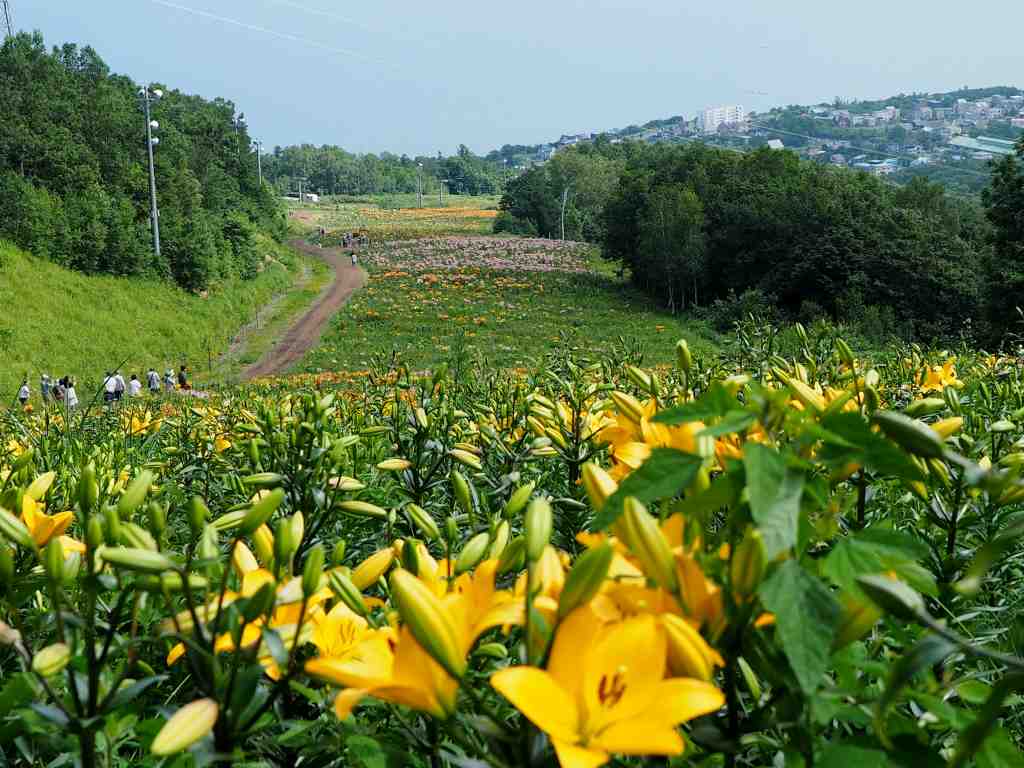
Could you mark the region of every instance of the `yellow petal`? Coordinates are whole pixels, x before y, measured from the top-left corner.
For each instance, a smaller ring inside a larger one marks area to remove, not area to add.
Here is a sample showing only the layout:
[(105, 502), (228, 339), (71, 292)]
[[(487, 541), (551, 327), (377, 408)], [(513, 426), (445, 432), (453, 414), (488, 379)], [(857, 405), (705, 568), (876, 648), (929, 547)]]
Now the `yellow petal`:
[(366, 689), (352, 688), (347, 688), (339, 693), (334, 702), (334, 706), (335, 712), (339, 719), (344, 719), (349, 716), (354, 708), (359, 702), (363, 698), (367, 695), (368, 691)]
[(602, 750), (579, 746), (557, 739), (552, 740), (561, 768), (597, 768), (608, 761), (609, 755)]
[(183, 643), (178, 643), (171, 649), (166, 658), (166, 664), (170, 666), (177, 662), (185, 653), (186, 649)]
[(710, 683), (688, 678), (671, 678), (658, 684), (655, 694), (656, 707), (651, 718), (671, 725), (675, 725), (718, 710), (725, 704), (724, 694)]
[(641, 716), (612, 723), (590, 742), (594, 745), (610, 752), (629, 755), (678, 755), (684, 751), (684, 743), (681, 737), (672, 726), (653, 718)]
[(517, 708), (528, 719), (552, 737), (571, 744), (578, 740), (579, 730), (579, 712), (573, 696), (567, 691), (547, 672), (531, 667), (511, 667), (493, 674), (490, 679), (491, 685)]

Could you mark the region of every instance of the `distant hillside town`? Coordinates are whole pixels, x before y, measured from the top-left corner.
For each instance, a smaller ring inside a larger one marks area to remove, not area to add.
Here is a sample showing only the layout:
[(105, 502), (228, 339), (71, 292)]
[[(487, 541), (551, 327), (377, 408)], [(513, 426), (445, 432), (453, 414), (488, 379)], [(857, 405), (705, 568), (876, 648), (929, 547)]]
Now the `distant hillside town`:
[(873, 174), (906, 178), (921, 174), (940, 178), (952, 186), (974, 191), (984, 185), (988, 161), (1013, 153), (1014, 143), (1024, 132), (1024, 91), (1014, 87), (1004, 86), (980, 89), (964, 89), (948, 93), (902, 95), (879, 101), (836, 101), (831, 104), (782, 107), (758, 114), (738, 104), (709, 106), (690, 118), (678, 116), (613, 130), (583, 132), (563, 135), (557, 141), (535, 146), (506, 146), (487, 157), (510, 166), (526, 166), (545, 162), (562, 149), (594, 140), (664, 142), (700, 141), (743, 151), (763, 146), (792, 150), (809, 160), (866, 171)]

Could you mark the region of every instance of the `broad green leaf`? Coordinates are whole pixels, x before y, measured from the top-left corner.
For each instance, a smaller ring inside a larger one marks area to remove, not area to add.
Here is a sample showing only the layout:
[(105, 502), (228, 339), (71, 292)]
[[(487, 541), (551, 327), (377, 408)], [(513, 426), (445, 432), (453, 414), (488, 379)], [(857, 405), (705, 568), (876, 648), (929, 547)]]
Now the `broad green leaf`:
[(884, 749), (843, 743), (831, 743), (823, 751), (820, 757), (814, 764), (819, 768), (884, 768), (889, 765)]
[(631, 495), (645, 504), (676, 495), (693, 481), (703, 461), (700, 457), (670, 448), (654, 448), (649, 458), (636, 470), (623, 480), (616, 492), (608, 498), (604, 506), (592, 522), (592, 530), (603, 530), (615, 521), (622, 512), (625, 499)]
[(813, 695), (822, 682), (829, 665), (830, 653), (840, 614), (840, 607), (825, 584), (805, 570), (795, 560), (786, 560), (761, 586), (759, 591), (763, 605), (775, 615), (777, 632), (784, 652), (803, 691), (808, 695)]
[(387, 768), (387, 756), (381, 744), (371, 737), (356, 734), (349, 736), (346, 740), (346, 746), (356, 765), (363, 766), (363, 768)]
[(1012, 739), (1007, 731), (1001, 727), (996, 727), (985, 741), (982, 747), (975, 757), (978, 768), (1022, 768), (1024, 764), (1024, 758), (1019, 747), (1014, 744)]
[(915, 565), (917, 561), (927, 556), (927, 548), (923, 543), (906, 534), (883, 527), (877, 526), (840, 539), (823, 562), (823, 574), (843, 589), (857, 591), (856, 580), (859, 576), (879, 574), (894, 570), (902, 578), (904, 571), (917, 578), (906, 580), (921, 592), (929, 593), (935, 587), (927, 572), (922, 576), (916, 569), (905, 567)]
[(650, 421), (670, 425), (677, 425), (697, 421), (707, 421), (725, 416), (728, 412), (736, 409), (738, 401), (726, 388), (722, 383), (717, 381), (712, 383), (707, 391), (694, 401), (660, 411)]
[(719, 437), (725, 435), (732, 434), (744, 431), (754, 423), (756, 419), (754, 414), (744, 411), (731, 411), (720, 421), (712, 426), (705, 428), (698, 433), (697, 437)]
[(746, 472), (748, 494), (752, 516), (763, 537), (768, 559), (772, 560), (781, 553), (793, 548), (797, 542), (801, 496), (803, 491), (804, 477), (802, 473), (788, 468), (784, 458), (774, 450), (758, 443), (748, 442), (745, 447), (743, 459)]

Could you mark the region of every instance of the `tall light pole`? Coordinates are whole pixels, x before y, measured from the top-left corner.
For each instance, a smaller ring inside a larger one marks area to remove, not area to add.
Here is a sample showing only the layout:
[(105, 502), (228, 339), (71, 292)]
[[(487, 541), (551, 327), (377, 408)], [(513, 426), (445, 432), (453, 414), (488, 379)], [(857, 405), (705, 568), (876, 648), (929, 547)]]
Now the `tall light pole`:
[(421, 172), (423, 167), (422, 163), (417, 163), (417, 185), (418, 207), (421, 208), (423, 207), (422, 200), (422, 187)]
[(2, 5), (3, 19), (5, 26), (5, 37), (13, 37), (14, 33), (10, 0), (0, 0), (0, 5)]
[(151, 102), (158, 100), (163, 97), (163, 91), (146, 86), (138, 91), (143, 104), (146, 126), (146, 140), (149, 168), (151, 216), (154, 249), (155, 255), (159, 257), (161, 253), (159, 229), (159, 216), (157, 202), (153, 147), (159, 143), (159, 138), (152, 136), (154, 130), (160, 127), (157, 121), (151, 119)]
[(260, 140), (256, 140), (255, 142), (257, 153), (257, 159), (259, 182), (260, 187), (262, 188), (263, 182), (261, 163), (262, 146), (262, 142)]

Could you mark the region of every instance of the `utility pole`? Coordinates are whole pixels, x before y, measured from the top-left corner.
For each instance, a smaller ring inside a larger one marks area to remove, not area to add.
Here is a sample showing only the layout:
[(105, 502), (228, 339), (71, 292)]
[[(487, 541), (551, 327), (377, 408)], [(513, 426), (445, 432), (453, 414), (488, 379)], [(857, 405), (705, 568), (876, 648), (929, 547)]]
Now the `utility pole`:
[(423, 207), (422, 198), (422, 178), (421, 180), (422, 163), (417, 163), (417, 187), (418, 207), (421, 208)]
[(3, 18), (5, 25), (5, 37), (14, 37), (14, 32), (10, 0), (0, 0), (2, 3)]
[(153, 147), (159, 143), (159, 139), (152, 136), (153, 130), (159, 128), (157, 121), (151, 119), (151, 102), (160, 99), (163, 95), (163, 91), (146, 86), (138, 91), (143, 104), (146, 126), (146, 140), (149, 169), (151, 217), (154, 251), (155, 255), (159, 257), (161, 253), (159, 227), (159, 216), (157, 202)]
[(257, 159), (259, 182), (260, 187), (262, 188), (263, 182), (261, 162), (262, 147), (262, 143), (259, 139), (255, 141), (257, 152)]
[(301, 177), (299, 180), (299, 203), (301, 204), (303, 201), (303, 180)]
[(563, 190), (561, 206), (561, 240), (565, 241), (565, 213), (569, 192), (570, 186), (566, 185)]

